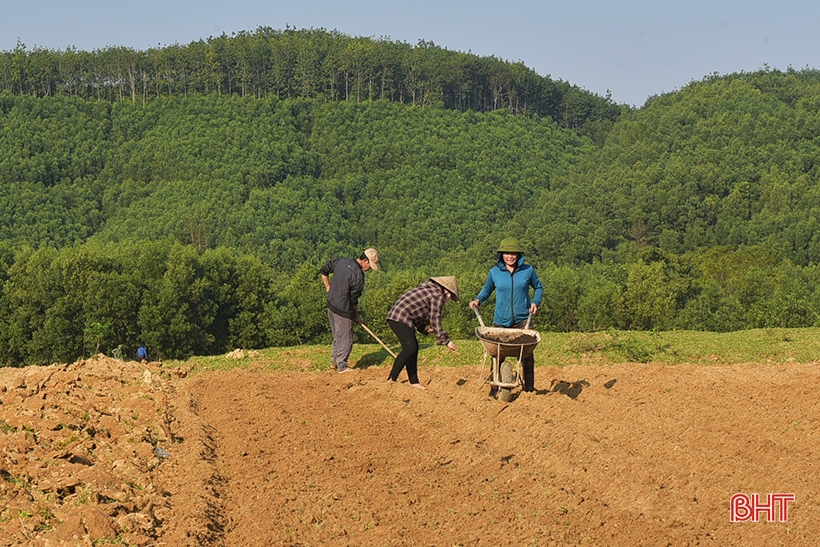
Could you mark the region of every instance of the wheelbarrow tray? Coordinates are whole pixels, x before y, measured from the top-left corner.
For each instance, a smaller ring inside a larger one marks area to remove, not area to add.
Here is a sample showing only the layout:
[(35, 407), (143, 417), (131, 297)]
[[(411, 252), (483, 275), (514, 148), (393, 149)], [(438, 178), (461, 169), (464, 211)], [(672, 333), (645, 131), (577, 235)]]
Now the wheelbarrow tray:
[(499, 359), (509, 357), (523, 358), (531, 356), (541, 339), (540, 332), (529, 329), (515, 329), (484, 326), (476, 328), (476, 335), (482, 343), (486, 353), (492, 357)]

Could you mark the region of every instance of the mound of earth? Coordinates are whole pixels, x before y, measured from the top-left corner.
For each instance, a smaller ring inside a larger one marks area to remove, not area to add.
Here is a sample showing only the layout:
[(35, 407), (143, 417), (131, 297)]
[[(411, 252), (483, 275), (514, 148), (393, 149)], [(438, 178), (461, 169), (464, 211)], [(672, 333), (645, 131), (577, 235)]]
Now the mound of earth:
[[(536, 331), (519, 329), (498, 328), (492, 327), (480, 327), (477, 332), (480, 339), (491, 345), (489, 351), (492, 351), (492, 344), (518, 345), (520, 350), (521, 345), (536, 345), (540, 340), (539, 335)], [(531, 353), (533, 348), (529, 347), (529, 353)]]
[[(123, 545), (317, 546), (324, 545), (595, 545), (610, 546), (673, 545), (814, 545), (820, 533), (817, 454), (820, 371), (816, 363), (754, 364), (702, 367), (634, 364), (536, 369), (536, 393), (518, 393), (509, 405), (489, 397), (478, 367), (420, 369), (425, 390), (387, 381), (387, 366), (375, 366), (349, 373), (267, 370), (256, 363), (243, 370), (192, 374), (153, 363), (124, 362), (100, 357), (72, 364), (0, 370), (0, 546)], [(794, 494), (794, 501), (782, 502), (788, 514), (759, 512), (757, 521), (731, 522), (730, 500), (736, 495)]]
[[(174, 376), (160, 369), (157, 363), (141, 364), (100, 357), (71, 364), (19, 369), (0, 369), (0, 428), (3, 434), (0, 446), (0, 545), (96, 545), (115, 542), (131, 545), (153, 545), (164, 532), (175, 527), (177, 513), (158, 473), (158, 466), (174, 467), (169, 451), (179, 452), (186, 432), (176, 420), (173, 410)], [(190, 454), (194, 468), (206, 465), (199, 454)], [(192, 446), (203, 442), (194, 434), (188, 444)]]

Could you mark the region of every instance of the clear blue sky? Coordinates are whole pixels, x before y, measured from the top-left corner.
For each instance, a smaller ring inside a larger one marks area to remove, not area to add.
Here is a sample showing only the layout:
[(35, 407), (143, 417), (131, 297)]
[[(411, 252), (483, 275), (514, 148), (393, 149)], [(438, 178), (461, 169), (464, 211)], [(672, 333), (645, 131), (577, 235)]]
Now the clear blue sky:
[(561, 0), (475, 0), (471, 1), (417, 0), (394, 2), (387, 0), (129, 0), (0, 0), (0, 50), (11, 51), (19, 39), (29, 51), (35, 47), (64, 50), (70, 45), (85, 51), (120, 45), (140, 49), (176, 43), (184, 44), (203, 38), (266, 26), (278, 29), (286, 27), (334, 29), (352, 36), (386, 37), (415, 45), (421, 38), (448, 49), (522, 62), (539, 73), (567, 81), (603, 96), (610, 89), (614, 101), (641, 106), (649, 96), (675, 90), (709, 74), (754, 71), (766, 66), (783, 70), (820, 67), (820, 1), (816, 0)]

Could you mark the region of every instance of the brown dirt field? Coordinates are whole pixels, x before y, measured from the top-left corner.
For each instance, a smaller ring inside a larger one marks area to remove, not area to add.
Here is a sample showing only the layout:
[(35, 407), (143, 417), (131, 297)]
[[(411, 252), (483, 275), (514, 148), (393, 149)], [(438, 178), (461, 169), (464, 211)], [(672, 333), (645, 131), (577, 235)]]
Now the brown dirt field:
[[(596, 365), (536, 369), (536, 393), (520, 393), (509, 405), (488, 397), (477, 367), (420, 369), (427, 391), (386, 381), (387, 366), (374, 366), (348, 374), (328, 372), (273, 372), (262, 368), (194, 374), (156, 364), (122, 363), (101, 357), (68, 365), (0, 371), (0, 545), (78, 545), (261, 546), (526, 545), (679, 546), (815, 545), (820, 534), (820, 470), (817, 465), (820, 370), (816, 363), (754, 364), (724, 366)], [(730, 522), (730, 498), (735, 494), (794, 493), (786, 522)]]

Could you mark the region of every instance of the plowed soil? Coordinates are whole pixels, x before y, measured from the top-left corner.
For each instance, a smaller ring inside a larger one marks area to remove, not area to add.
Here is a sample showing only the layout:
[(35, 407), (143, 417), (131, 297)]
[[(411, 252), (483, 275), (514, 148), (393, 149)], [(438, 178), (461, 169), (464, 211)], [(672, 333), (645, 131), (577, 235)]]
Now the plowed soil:
[[(0, 370), (0, 545), (325, 546), (467, 545), (738, 546), (814, 546), (820, 534), (819, 430), (820, 370), (816, 363), (748, 364), (725, 366), (669, 366), (637, 364), (537, 368), (535, 393), (518, 393), (510, 404), (489, 397), (477, 367), (420, 369), (425, 390), (386, 381), (388, 366), (374, 366), (350, 373), (267, 370), (253, 365), (242, 371), (193, 373), (153, 363), (120, 362), (101, 357), (72, 364)], [(785, 518), (760, 512), (758, 522), (730, 522), (730, 499), (736, 494), (794, 493)]]

